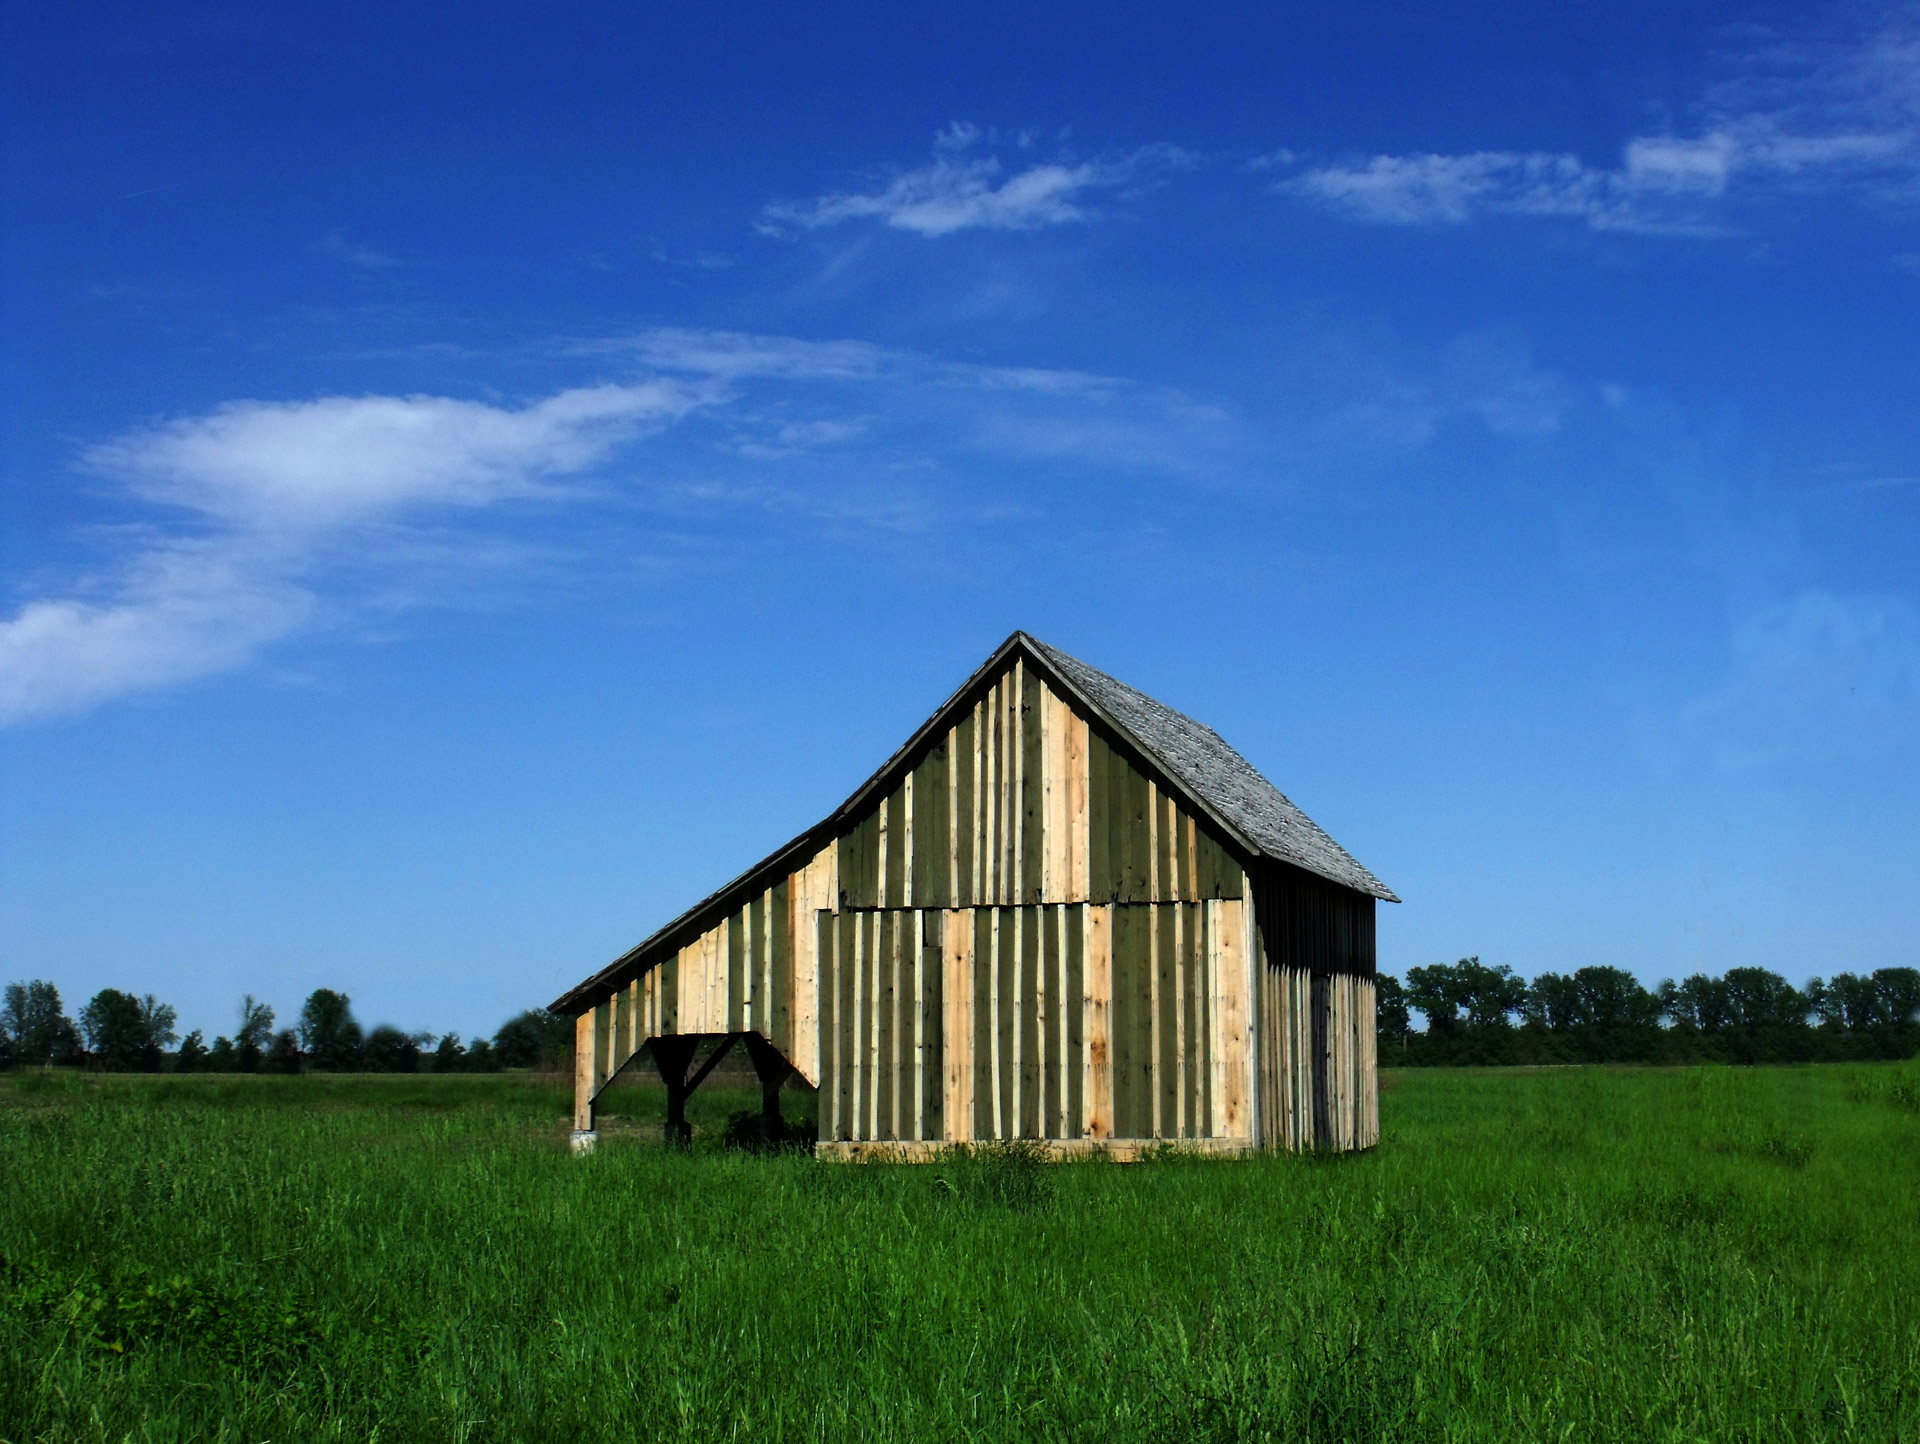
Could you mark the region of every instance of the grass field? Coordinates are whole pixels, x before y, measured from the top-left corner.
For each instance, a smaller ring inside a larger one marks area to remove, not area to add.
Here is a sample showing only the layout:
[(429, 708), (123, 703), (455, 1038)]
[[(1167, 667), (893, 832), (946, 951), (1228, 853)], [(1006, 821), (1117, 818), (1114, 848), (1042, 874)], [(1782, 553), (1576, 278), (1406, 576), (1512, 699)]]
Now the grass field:
[[(695, 1152), (667, 1153), (654, 1127), (612, 1125), (594, 1157), (564, 1151), (565, 1089), (506, 1077), (106, 1078), (21, 1072), (0, 1077), (0, 1438), (116, 1440), (1085, 1439), (1679, 1440), (1920, 1439), (1920, 1066), (1901, 1064), (1784, 1069), (1419, 1071), (1385, 1076), (1383, 1145), (1366, 1156), (1038, 1166), (1017, 1155), (917, 1167), (836, 1165), (734, 1154), (711, 1145), (726, 1111), (756, 1105), (747, 1093), (697, 1095)], [(644, 1125), (662, 1099), (636, 1087), (612, 1106)]]

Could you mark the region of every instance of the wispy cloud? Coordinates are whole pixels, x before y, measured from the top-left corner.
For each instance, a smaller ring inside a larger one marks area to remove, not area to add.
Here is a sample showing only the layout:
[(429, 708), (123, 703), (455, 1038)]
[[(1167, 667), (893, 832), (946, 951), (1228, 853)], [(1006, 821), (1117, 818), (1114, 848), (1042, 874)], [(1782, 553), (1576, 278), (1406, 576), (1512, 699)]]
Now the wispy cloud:
[[(969, 456), (1070, 466), (1181, 471), (1203, 454), (1220, 418), (1167, 391), (1070, 371), (976, 365), (868, 345), (727, 332), (660, 330), (568, 348), (635, 379), (569, 388), (519, 406), (434, 395), (329, 397), (297, 401), (242, 401), (143, 428), (84, 450), (78, 469), (113, 484), (147, 519), (117, 532), (118, 554), (54, 594), (29, 598), (0, 623), (0, 725), (87, 709), (116, 697), (192, 681), (248, 665), (276, 643), (377, 597), (414, 597), (463, 550), (493, 565), (503, 549), (480, 520), (509, 504), (580, 508), (641, 484), (694, 505), (749, 504), (896, 529), (924, 513), (907, 478), (939, 476)], [(648, 481), (614, 480), (609, 468), (637, 439), (679, 433), (674, 452), (654, 454)]]
[(311, 620), (322, 605), (314, 581), (332, 553), (372, 527), (539, 494), (598, 462), (617, 444), (643, 430), (669, 424), (712, 397), (683, 381), (660, 379), (634, 385), (577, 388), (518, 409), (440, 397), (340, 397), (301, 402), (235, 402), (203, 416), (175, 420), (90, 449), (82, 468), (120, 482), (131, 496), (160, 506), (159, 516), (132, 551), (104, 575), (79, 581), (70, 596), (30, 601), (0, 626), (0, 724), (79, 710), (115, 696), (192, 680), (236, 667)]
[(346, 264), (370, 270), (392, 269), (406, 266), (406, 262), (395, 256), (351, 241), (342, 230), (336, 229), (317, 243), (316, 248), (323, 255)]
[(1851, 192), (1878, 200), (1909, 199), (1920, 193), (1920, 25), (1904, 14), (1863, 38), (1816, 42), (1777, 39), (1747, 46), (1728, 60), (1729, 76), (1703, 95), (1689, 131), (1641, 135), (1626, 142), (1616, 165), (1591, 165), (1573, 154), (1514, 150), (1386, 155), (1315, 166), (1289, 151), (1269, 158), (1266, 168), (1291, 170), (1274, 188), (1362, 221), (1401, 225), (1460, 224), (1484, 214), (1567, 217), (1599, 230), (1708, 234), (1731, 228), (1741, 203), (1793, 195)]
[[(774, 203), (764, 209), (758, 228), (769, 234), (783, 235), (869, 219), (929, 238), (971, 229), (1029, 230), (1091, 220), (1093, 196), (1148, 186), (1191, 161), (1189, 154), (1172, 145), (1150, 145), (1115, 158), (1090, 161), (1056, 159), (1018, 166), (1006, 166), (999, 155), (975, 152), (997, 138), (975, 126), (958, 123), (936, 137), (935, 158), (922, 166), (881, 176), (875, 189), (828, 194), (807, 201)], [(1012, 138), (1016, 148), (1031, 148), (1033, 137), (1025, 133)]]
[(1811, 588), (1744, 618), (1731, 632), (1729, 669), (1721, 684), (1683, 709), (1682, 731), (1704, 743), (1721, 767), (1740, 772), (1794, 760), (1817, 761), (1876, 753), (1891, 745), (1909, 745), (1920, 732), (1920, 614), (1903, 598), (1841, 594)]

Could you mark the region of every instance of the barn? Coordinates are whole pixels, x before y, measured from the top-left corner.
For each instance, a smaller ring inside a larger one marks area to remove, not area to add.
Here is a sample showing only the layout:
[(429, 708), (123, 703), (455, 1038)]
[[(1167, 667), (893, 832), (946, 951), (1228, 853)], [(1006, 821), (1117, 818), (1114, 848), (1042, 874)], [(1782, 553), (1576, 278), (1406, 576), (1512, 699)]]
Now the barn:
[(1061, 1153), (1100, 1149), (1123, 1158), (1166, 1142), (1201, 1151), (1365, 1149), (1379, 1137), (1374, 1024), (1375, 902), (1396, 897), (1212, 730), (1022, 631), (1014, 634), (837, 810), (556, 1000), (551, 1009), (576, 1020), (576, 1145), (591, 1146), (599, 1093), (644, 1051), (668, 1088), (668, 1137), (685, 1137), (684, 1101), (728, 1048), (744, 1046), (762, 1082), (771, 1127), (782, 1083), (795, 1073), (817, 1091), (820, 1154), (913, 1157), (965, 1143), (1032, 1138)]

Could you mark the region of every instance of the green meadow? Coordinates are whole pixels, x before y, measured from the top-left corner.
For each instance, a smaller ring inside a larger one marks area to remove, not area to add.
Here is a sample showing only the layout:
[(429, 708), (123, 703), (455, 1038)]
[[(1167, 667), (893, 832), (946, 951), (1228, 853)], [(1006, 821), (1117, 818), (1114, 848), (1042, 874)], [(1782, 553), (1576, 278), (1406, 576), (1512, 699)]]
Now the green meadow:
[(533, 1077), (0, 1075), (0, 1432), (4, 1440), (1179, 1440), (1920, 1440), (1920, 1067), (1909, 1063), (1776, 1068), (1419, 1070), (1383, 1075), (1383, 1145), (1367, 1155), (1044, 1165), (1017, 1150), (926, 1165), (833, 1165), (724, 1148), (725, 1118), (758, 1102), (735, 1084), (696, 1094), (691, 1153), (661, 1147), (657, 1091), (618, 1086), (599, 1151), (580, 1159), (565, 1150), (566, 1087)]

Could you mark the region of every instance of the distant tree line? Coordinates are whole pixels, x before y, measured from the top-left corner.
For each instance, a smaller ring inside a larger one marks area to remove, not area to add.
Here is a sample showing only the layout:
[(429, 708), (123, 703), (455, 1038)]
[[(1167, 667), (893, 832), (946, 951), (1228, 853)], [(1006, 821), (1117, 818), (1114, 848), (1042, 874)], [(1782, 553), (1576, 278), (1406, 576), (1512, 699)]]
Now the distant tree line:
[[(1506, 966), (1487, 966), (1476, 957), (1409, 970), (1404, 984), (1393, 975), (1379, 975), (1376, 994), (1379, 1055), (1382, 1065), (1417, 1066), (1630, 1062), (1663, 1063), (1706, 1062), (1749, 1063), (1908, 1058), (1920, 1051), (1920, 968), (1885, 968), (1866, 975), (1841, 973), (1798, 990), (1779, 975), (1761, 968), (1733, 968), (1719, 976), (1696, 974), (1649, 989), (1623, 969), (1599, 966), (1523, 979)], [(1422, 1032), (1412, 1026), (1416, 1012), (1426, 1024)]]
[(77, 1023), (65, 1013), (57, 988), (48, 981), (8, 984), (0, 1012), (0, 1066), (84, 1066), (112, 1071), (297, 1073), (302, 1071), (431, 1072), (486, 1072), (509, 1068), (558, 1067), (567, 1062), (573, 1046), (573, 1022), (540, 1009), (527, 1010), (506, 1022), (493, 1037), (462, 1041), (458, 1034), (409, 1033), (387, 1024), (363, 1030), (345, 993), (317, 989), (303, 1003), (296, 1026), (277, 1030), (275, 1010), (248, 994), (241, 1002), (236, 1030), (207, 1044), (200, 1029), (178, 1035), (176, 1010), (149, 994), (138, 996), (110, 988), (99, 991), (80, 1011)]

